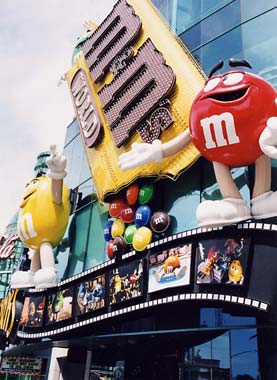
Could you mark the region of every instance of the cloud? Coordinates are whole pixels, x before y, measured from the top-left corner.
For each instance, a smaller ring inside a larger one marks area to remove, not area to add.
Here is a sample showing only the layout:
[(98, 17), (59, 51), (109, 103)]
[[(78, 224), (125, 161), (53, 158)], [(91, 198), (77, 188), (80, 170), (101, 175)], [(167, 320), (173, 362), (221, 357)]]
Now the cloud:
[(74, 112), (66, 82), (61, 87), (57, 86), (58, 80), (71, 67), (71, 57), (74, 46), (80, 36), (85, 33), (84, 22), (90, 20), (99, 24), (112, 9), (116, 0), (101, 0), (101, 7), (98, 0), (82, 0), (78, 1), (66, 0), (49, 0), (45, 2), (34, 0), (14, 0), (10, 2), (1, 2), (0, 9), (1, 14), (0, 35), (0, 57), (1, 61), (0, 82), (1, 86), (0, 101), (1, 110), (0, 114), (1, 136), (0, 141), (1, 155), (0, 176), (2, 185), (0, 196), (0, 232), (3, 232), (18, 207), (25, 184), (32, 176), (37, 154), (48, 149), (50, 144), (57, 143), (60, 151), (63, 147), (67, 125), (73, 120)]

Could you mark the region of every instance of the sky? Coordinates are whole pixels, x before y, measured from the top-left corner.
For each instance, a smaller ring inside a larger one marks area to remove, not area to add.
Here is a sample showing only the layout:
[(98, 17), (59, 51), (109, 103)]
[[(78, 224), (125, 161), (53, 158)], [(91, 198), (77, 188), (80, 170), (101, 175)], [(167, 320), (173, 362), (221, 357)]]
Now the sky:
[(57, 144), (58, 151), (62, 151), (67, 127), (74, 117), (74, 111), (68, 88), (67, 82), (62, 81), (62, 85), (58, 86), (59, 79), (70, 69), (72, 52), (78, 38), (84, 35), (86, 30), (83, 24), (87, 21), (92, 21), (97, 24), (101, 23), (111, 10), (116, 0), (49, 0), (45, 1), (31, 0), (13, 0), (11, 1), (1, 1), (0, 8), (1, 21), (0, 26), (0, 126), (1, 130), (0, 143), (0, 178), (1, 182), (0, 193), (0, 234), (4, 233), (6, 227), (18, 209), (24, 190), (25, 185), (33, 176), (33, 170), (37, 156), (40, 152), (48, 150), (50, 145)]

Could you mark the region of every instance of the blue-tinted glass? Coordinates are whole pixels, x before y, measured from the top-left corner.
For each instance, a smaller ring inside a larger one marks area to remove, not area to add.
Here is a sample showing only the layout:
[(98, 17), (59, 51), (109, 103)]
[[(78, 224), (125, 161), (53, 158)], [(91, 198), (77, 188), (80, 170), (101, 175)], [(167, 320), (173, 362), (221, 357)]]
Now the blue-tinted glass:
[(65, 140), (65, 145), (69, 143), (76, 135), (80, 133), (78, 124), (76, 120), (76, 118), (67, 128)]
[[(277, 61), (277, 57), (274, 53), (277, 48), (277, 23), (275, 22), (277, 15), (277, 8), (265, 14), (246, 23), (223, 35), (200, 49), (193, 51), (193, 54), (201, 65), (205, 72), (208, 74), (215, 63), (222, 59), (227, 62), (230, 57), (237, 57), (247, 59), (251, 64), (255, 73), (262, 76), (274, 85), (277, 85), (277, 77), (276, 73)], [(229, 69), (225, 62), (225, 72)], [(185, 37), (184, 42), (186, 43)]]
[(87, 158), (84, 149), (80, 134), (79, 134), (66, 146), (64, 150), (64, 154), (67, 158), (67, 173), (66, 182), (69, 188), (73, 189), (80, 185), (81, 183), (90, 178), (90, 172), (88, 166)]
[(84, 205), (88, 203), (96, 200), (97, 198), (95, 187), (93, 182), (91, 178), (90, 179), (86, 181), (81, 185), (78, 188), (78, 198), (77, 209), (84, 206)]
[(154, 4), (159, 10), (175, 32), (179, 34), (180, 33), (194, 25), (202, 19), (221, 8), (225, 5), (234, 1), (228, 0), (164, 0), (151, 0)]
[[(202, 67), (206, 73), (208, 75), (217, 62), (221, 59), (226, 62), (231, 57), (241, 57), (242, 45), (240, 27), (231, 32), (222, 36), (221, 37), (206, 45), (200, 49), (193, 51), (193, 54)], [(228, 66), (225, 65), (224, 71), (228, 71)]]
[(241, 13), (242, 21), (244, 21), (257, 16), (275, 7), (276, 9), (276, 0), (268, 0), (264, 1), (256, 0), (251, 0), (251, 5), (248, 0), (241, 0), (240, 3), (241, 9)]
[(162, 189), (162, 196), (161, 194), (164, 209), (171, 217), (171, 233), (176, 233), (194, 228), (197, 226), (195, 212), (200, 200), (200, 185), (199, 164), (197, 161), (192, 167), (179, 177), (177, 181), (167, 181), (163, 183)]
[(198, 22), (195, 26), (189, 29), (180, 35), (180, 37), (187, 47), (191, 51), (195, 49), (201, 45), (201, 24), (199, 23)]
[(242, 329), (238, 330), (230, 330), (231, 338), (231, 355), (232, 377), (234, 380), (238, 378), (257, 379), (259, 378), (259, 366), (257, 344), (257, 333), (256, 329)]
[(200, 308), (200, 326), (205, 327), (213, 328), (220, 327), (243, 326), (247, 326), (252, 325), (253, 327), (256, 323), (256, 318), (253, 317), (243, 316), (244, 317), (232, 315), (222, 311), (224, 309), (214, 308)]
[(181, 38), (187, 45), (191, 50), (195, 49), (218, 37), (233, 27), (238, 25), (241, 21), (240, 16), (240, 3), (237, 1), (230, 4), (224, 7), (219, 11), (211, 15), (189, 29), (184, 31), (180, 36)]
[(108, 214), (105, 208), (101, 207), (97, 201), (93, 207), (89, 233), (89, 237), (88, 244), (86, 260), (84, 270), (88, 269), (105, 261), (108, 260), (105, 251), (104, 228), (108, 218)]
[(81, 272), (84, 270), (84, 264), (86, 259), (87, 243), (89, 227), (90, 223), (91, 209), (94, 206), (88, 205), (86, 208), (82, 209), (76, 213), (71, 223), (71, 228), (72, 232), (69, 240), (70, 248), (70, 255), (69, 266), (67, 270), (67, 276), (69, 277)]
[(91, 173), (89, 167), (87, 156), (84, 149), (82, 157), (82, 160), (80, 174), (80, 183), (82, 183), (90, 178), (91, 178)]
[(230, 357), (230, 342), (229, 331), (209, 341), (202, 344), (191, 347), (185, 350), (184, 365), (184, 380), (189, 379), (230, 379), (231, 372)]
[(71, 250), (73, 246), (74, 237), (73, 236), (73, 231), (76, 229), (72, 227), (75, 225), (75, 220), (73, 215), (69, 216), (69, 221), (64, 235), (62, 239), (54, 251), (55, 255), (55, 266), (58, 273), (58, 276), (60, 280), (66, 279), (68, 276), (68, 262), (71, 256)]
[[(203, 160), (202, 179), (202, 186), (201, 200), (216, 200), (222, 198), (217, 181), (216, 181), (212, 163), (206, 160)], [(248, 204), (250, 200), (250, 193), (248, 179), (248, 170), (246, 167), (236, 168), (231, 169), (231, 173), (234, 180), (243, 198), (244, 198)]]

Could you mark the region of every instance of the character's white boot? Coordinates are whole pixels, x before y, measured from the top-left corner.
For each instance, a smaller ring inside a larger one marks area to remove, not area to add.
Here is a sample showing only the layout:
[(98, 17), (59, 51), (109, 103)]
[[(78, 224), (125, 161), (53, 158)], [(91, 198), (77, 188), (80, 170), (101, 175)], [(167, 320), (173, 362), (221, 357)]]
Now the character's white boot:
[(38, 288), (49, 288), (57, 286), (58, 282), (58, 277), (56, 272), (53, 268), (49, 267), (47, 268), (41, 269), (36, 272), (34, 278), (35, 287)]
[(210, 200), (200, 203), (196, 211), (196, 216), (198, 223), (199, 227), (214, 227), (237, 223), (251, 218), (251, 214), (246, 202), (242, 199), (229, 198), (225, 198), (221, 200), (211, 201)]
[(34, 279), (34, 277), (35, 273), (29, 270), (30, 271), (18, 271), (12, 274), (10, 282), (10, 285), (12, 289), (28, 288), (33, 287), (35, 286)]
[(269, 191), (256, 197), (251, 200), (251, 209), (252, 217), (255, 219), (262, 219), (277, 216), (277, 192)]

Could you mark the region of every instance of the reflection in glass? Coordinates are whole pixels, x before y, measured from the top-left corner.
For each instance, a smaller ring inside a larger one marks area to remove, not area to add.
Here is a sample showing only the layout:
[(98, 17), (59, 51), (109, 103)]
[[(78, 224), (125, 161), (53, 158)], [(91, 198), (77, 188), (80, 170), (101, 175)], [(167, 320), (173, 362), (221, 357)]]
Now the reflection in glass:
[(223, 311), (223, 309), (217, 308), (200, 308), (200, 326), (205, 327), (214, 328), (221, 327), (244, 326), (256, 326), (256, 318), (251, 316), (247, 316), (245, 312), (243, 317), (229, 314), (229, 313)]
[[(277, 58), (275, 52), (277, 45), (277, 25), (275, 21), (277, 14), (277, 8), (249, 21), (230, 30), (226, 33), (223, 33), (208, 43), (203, 43), (201, 39), (201, 47), (193, 50), (196, 46), (196, 38), (192, 30), (181, 35), (182, 41), (191, 48), (193, 54), (206, 73), (209, 73), (214, 64), (221, 59), (226, 62), (231, 57), (240, 57), (249, 61), (253, 68), (254, 72), (270, 82), (273, 86), (277, 86)], [(216, 21), (218, 23), (227, 21), (225, 15), (218, 12)], [(229, 70), (227, 65), (224, 70)], [(196, 35), (200, 33), (196, 30)], [(194, 40), (191, 40), (192, 36)], [(194, 43), (194, 48), (192, 46)]]
[(151, 0), (154, 4), (159, 10), (175, 32), (180, 33), (189, 28), (196, 23), (197, 23), (202, 19), (215, 12), (229, 3), (233, 1), (229, 0), (185, 0), (187, 1), (179, 0)]
[[(230, 330), (231, 340), (231, 352), (232, 374), (232, 379), (258, 379), (259, 377), (259, 367), (257, 347), (257, 336), (256, 329), (245, 329), (240, 330)], [(251, 363), (251, 365), (248, 364)]]
[(77, 122), (75, 118), (70, 125), (67, 128), (65, 141), (65, 145), (67, 145), (76, 135), (80, 133), (79, 127)]
[(215, 338), (202, 344), (186, 349), (184, 355), (184, 375), (183, 379), (195, 380), (206, 379), (212, 380), (216, 379), (225, 380), (229, 380), (231, 371), (229, 345), (229, 331)]
[[(185, 348), (184, 355), (184, 363), (183, 380), (199, 380), (205, 379), (213, 380), (218, 379), (223, 380), (252, 379), (254, 380), (259, 378), (259, 365), (257, 347), (257, 333), (255, 328), (246, 329), (240, 328), (226, 331), (218, 336), (204, 343), (190, 347)], [(213, 333), (217, 334), (216, 329)]]
[(69, 144), (65, 146), (64, 150), (64, 154), (67, 159), (67, 170), (68, 174), (66, 178), (66, 182), (68, 187), (72, 189), (77, 187), (83, 182), (91, 177), (86, 155), (81, 138), (79, 133)]
[(184, 174), (180, 176), (176, 182), (171, 180), (163, 181), (163, 186), (159, 186), (159, 190), (162, 189), (162, 194), (158, 194), (162, 200), (164, 210), (171, 216), (171, 234), (177, 233), (191, 229), (197, 226), (195, 211), (200, 201), (200, 187), (201, 177), (199, 174), (200, 168), (198, 160), (189, 170), (187, 170)]
[(87, 243), (90, 217), (91, 215), (91, 208), (94, 207), (90, 205), (82, 209), (75, 214), (74, 221), (72, 221), (72, 227), (75, 231), (72, 235), (72, 239), (70, 239), (70, 255), (71, 253), (70, 259), (68, 263), (67, 273), (68, 277), (72, 276), (83, 271), (87, 253)]

